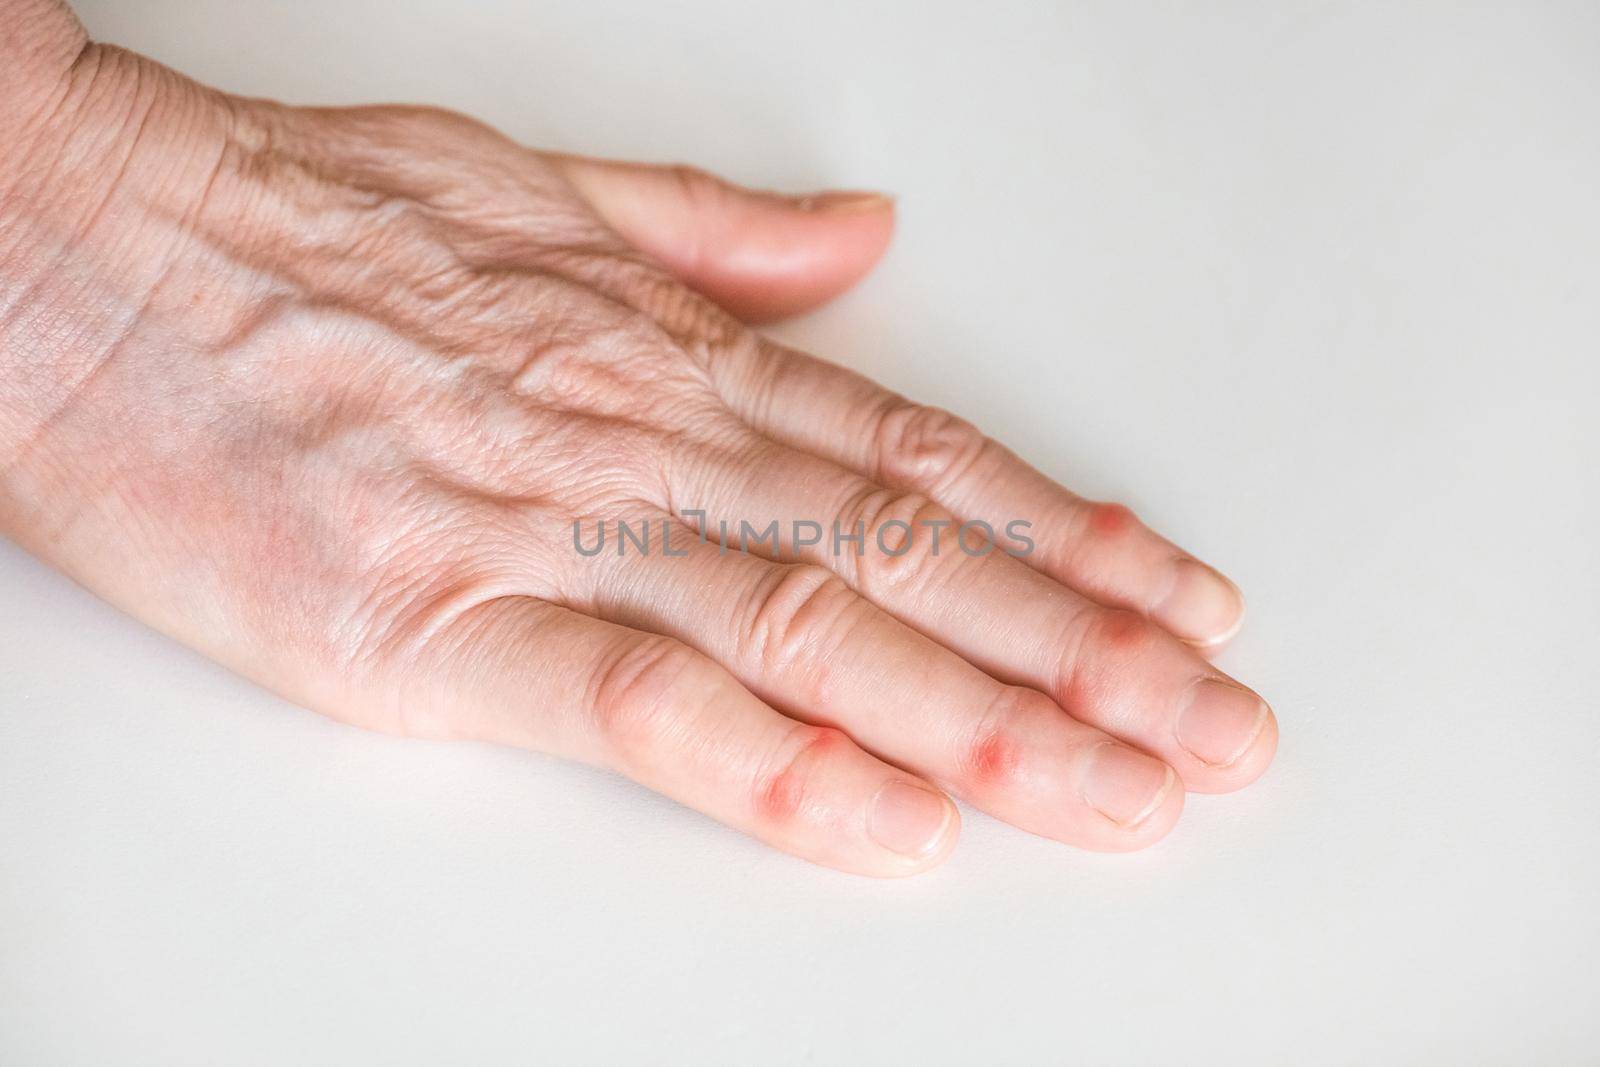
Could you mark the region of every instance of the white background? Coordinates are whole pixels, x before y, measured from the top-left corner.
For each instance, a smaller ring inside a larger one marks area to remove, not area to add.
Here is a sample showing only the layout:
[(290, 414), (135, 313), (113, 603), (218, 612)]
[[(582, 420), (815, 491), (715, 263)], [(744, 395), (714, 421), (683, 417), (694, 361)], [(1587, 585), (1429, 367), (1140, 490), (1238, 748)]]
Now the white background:
[(227, 89), (303, 102), (428, 101), (465, 109), (544, 147), (706, 164), (754, 185), (886, 187), (902, 198), (897, 245), (867, 285), (782, 336), (972, 417), (1080, 491), (1119, 499), (1241, 581), (1252, 606), (1247, 628), (1222, 663), (1272, 699), (1283, 729), (1277, 764), (1245, 794), (1193, 798), (1172, 837), (1143, 855), (1094, 856), (1034, 838), (968, 810), (960, 850), (937, 874), (889, 884), (835, 874), (777, 854), (612, 776), (509, 750), (400, 741), (344, 728), (273, 699), (112, 611), (8, 545), (0, 561), (0, 1063), (31, 1064), (946, 1063), (1575, 1063), (1600, 1058), (1595, 956), (1600, 946), (1600, 429), (1600, 9), (1592, 4), (1196, 5), (750, 2), (84, 2), (90, 29)]

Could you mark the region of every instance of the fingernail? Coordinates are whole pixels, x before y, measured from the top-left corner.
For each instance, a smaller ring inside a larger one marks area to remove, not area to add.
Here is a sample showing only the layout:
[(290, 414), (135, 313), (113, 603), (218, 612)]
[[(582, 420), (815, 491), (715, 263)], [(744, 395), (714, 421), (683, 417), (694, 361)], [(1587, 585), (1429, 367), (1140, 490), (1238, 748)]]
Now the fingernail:
[(1099, 745), (1093, 754), (1082, 785), (1082, 794), (1086, 802), (1126, 830), (1136, 827), (1161, 807), (1176, 779), (1173, 770), (1164, 763), (1118, 743), (1107, 741)]
[(1202, 679), (1192, 687), (1189, 702), (1180, 714), (1176, 726), (1177, 739), (1181, 746), (1203, 762), (1220, 767), (1232, 765), (1250, 749), (1263, 729), (1268, 712), (1267, 705), (1256, 695), (1240, 687), (1215, 679)]
[(1172, 561), (1169, 589), (1151, 613), (1156, 620), (1187, 642), (1203, 647), (1218, 645), (1232, 638), (1242, 626), (1244, 610), (1242, 594), (1234, 584), (1211, 567), (1192, 559), (1183, 558)]
[(903, 781), (892, 781), (880, 789), (872, 803), (869, 818), (869, 831), (873, 839), (884, 848), (908, 857), (920, 859), (932, 854), (943, 844), (954, 809), (947, 799), (932, 790)]
[(841, 214), (883, 210), (893, 205), (893, 198), (885, 194), (865, 191), (835, 190), (793, 198), (795, 205), (802, 211)]

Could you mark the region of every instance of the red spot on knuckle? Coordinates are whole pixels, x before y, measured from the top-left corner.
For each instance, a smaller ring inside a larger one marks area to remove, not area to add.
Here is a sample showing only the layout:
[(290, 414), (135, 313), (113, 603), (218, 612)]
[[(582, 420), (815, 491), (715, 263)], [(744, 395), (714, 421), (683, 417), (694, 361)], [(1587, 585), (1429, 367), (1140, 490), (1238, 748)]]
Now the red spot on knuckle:
[(1002, 787), (1014, 776), (1022, 758), (1022, 746), (1018, 738), (1018, 720), (1037, 710), (1034, 701), (1048, 703), (1048, 699), (1032, 691), (1008, 686), (984, 714), (961, 756), (960, 767), (973, 788), (989, 791)]
[(1121, 504), (1111, 503), (1098, 503), (1091, 506), (1089, 514), (1089, 528), (1094, 534), (1105, 537), (1118, 535), (1131, 528), (1136, 520), (1131, 510)]
[(1153, 632), (1151, 623), (1142, 616), (1132, 611), (1114, 609), (1105, 611), (1099, 622), (1098, 631), (1100, 642), (1105, 650), (1123, 653), (1132, 653), (1140, 650), (1149, 643)]
[(778, 770), (760, 776), (755, 795), (755, 805), (758, 816), (765, 822), (779, 824), (792, 820), (804, 806), (808, 790), (808, 780), (815, 771), (817, 762), (836, 752), (849, 742), (840, 730), (829, 727), (800, 726), (786, 745), (786, 753)]
[(995, 731), (981, 736), (973, 745), (968, 758), (969, 771), (975, 783), (982, 786), (994, 786), (1009, 778), (1018, 761), (1018, 750), (1016, 744), (1001, 732)]
[(783, 823), (792, 818), (799, 808), (801, 794), (798, 784), (794, 781), (790, 772), (786, 771), (773, 777), (757, 795), (757, 812), (763, 820), (770, 823)]
[(1098, 608), (1089, 610), (1076, 620), (1064, 643), (1054, 691), (1066, 707), (1075, 709), (1091, 705), (1102, 697), (1108, 686), (1116, 686), (1130, 669), (1139, 670), (1138, 662), (1161, 640), (1159, 629), (1138, 613), (1123, 609)]

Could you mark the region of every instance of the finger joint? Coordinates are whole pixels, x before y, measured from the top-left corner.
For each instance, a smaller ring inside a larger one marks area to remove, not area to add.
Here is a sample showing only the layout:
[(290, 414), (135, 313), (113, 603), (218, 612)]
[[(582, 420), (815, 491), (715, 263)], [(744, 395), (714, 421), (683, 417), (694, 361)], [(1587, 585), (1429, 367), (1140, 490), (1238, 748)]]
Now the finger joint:
[(969, 473), (990, 447), (990, 441), (973, 425), (943, 409), (898, 400), (886, 408), (879, 417), (873, 436), (877, 474), (880, 479), (891, 484), (910, 485), (934, 494), (943, 493)]

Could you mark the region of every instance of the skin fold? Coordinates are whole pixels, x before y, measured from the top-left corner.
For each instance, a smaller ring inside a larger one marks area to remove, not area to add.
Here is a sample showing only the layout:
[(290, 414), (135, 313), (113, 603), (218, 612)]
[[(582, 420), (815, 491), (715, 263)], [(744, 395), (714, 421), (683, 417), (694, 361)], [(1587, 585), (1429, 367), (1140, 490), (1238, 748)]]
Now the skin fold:
[[(1237, 630), (1244, 606), (1233, 585), (1118, 507), (1077, 498), (953, 415), (914, 404), (843, 368), (766, 340), (746, 324), (804, 311), (848, 288), (878, 260), (893, 231), (893, 202), (866, 192), (787, 197), (741, 189), (693, 169), (613, 163), (531, 151), (460, 115), (418, 107), (298, 108), (218, 94), (136, 55), (86, 41), (69, 11), (46, 0), (0, 0), (8, 28), (0, 88), (0, 529), (127, 612), (305, 707), (373, 730), (520, 745), (612, 768), (781, 849), (847, 871), (884, 876), (923, 872), (950, 854), (960, 820), (951, 796), (1024, 829), (1084, 848), (1125, 851), (1155, 842), (1177, 821), (1186, 791), (1225, 792), (1252, 782), (1271, 761), (1278, 729), (1266, 703), (1204, 658)], [(623, 521), (671, 532), (673, 555), (574, 551), (573, 531)], [(1031, 522), (1032, 554), (954, 551), (949, 530), (966, 519)], [(866, 530), (869, 551), (834, 553), (791, 536), (795, 518)], [(718, 529), (782, 519), (776, 540), (724, 552)]]

